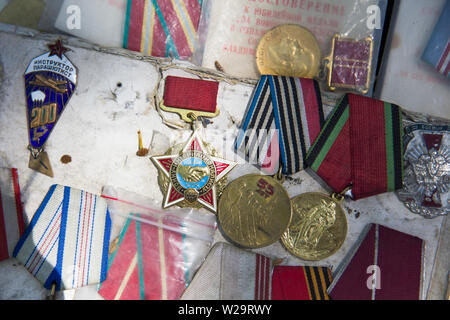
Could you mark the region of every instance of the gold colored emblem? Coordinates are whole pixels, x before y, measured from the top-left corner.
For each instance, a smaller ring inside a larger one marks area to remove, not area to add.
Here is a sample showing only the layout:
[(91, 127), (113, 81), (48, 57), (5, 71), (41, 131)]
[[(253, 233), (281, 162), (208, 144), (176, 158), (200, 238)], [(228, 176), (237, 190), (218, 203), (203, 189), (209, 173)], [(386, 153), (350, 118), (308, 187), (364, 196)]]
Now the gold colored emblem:
[(47, 77), (47, 78), (42, 75), (38, 74), (36, 74), (35, 78), (28, 83), (35, 86), (49, 87), (55, 90), (56, 92), (61, 93), (66, 93), (67, 91), (67, 80), (64, 80), (56, 81), (49, 77)]
[(201, 140), (196, 130), (186, 144), (178, 144), (170, 148), (164, 155), (151, 157), (152, 161), (158, 169), (158, 182), (164, 195), (163, 208), (167, 208), (173, 205), (177, 205), (181, 207), (206, 208), (216, 214), (217, 209), (217, 200), (221, 195), (226, 185), (228, 173), (236, 166), (235, 162), (230, 161), (217, 157), (217, 151), (207, 143)]
[(53, 173), (51, 165), (46, 151), (41, 151), (36, 154), (33, 152), (30, 153), (29, 162), (29, 168), (37, 171), (50, 177), (53, 177)]
[(250, 248), (258, 248), (270, 245), (280, 239), (281, 235), (285, 232), (291, 220), (291, 205), (289, 197), (286, 191), (280, 183), (275, 179), (269, 176), (251, 174), (233, 180), (226, 188), (223, 193), (219, 202), (218, 211), (218, 219), (220, 227), (226, 237), (233, 242), (243, 247)]
[(208, 118), (212, 118), (217, 116), (221, 113), (220, 112), (219, 108), (217, 106), (215, 112), (210, 112), (202, 111), (172, 107), (167, 106), (164, 104), (164, 100), (161, 100), (159, 107), (163, 110), (167, 112), (177, 113), (181, 118), (184, 122), (191, 123), (200, 117)]
[(344, 241), (347, 233), (347, 222), (344, 211), (340, 205), (343, 197), (336, 195), (329, 196), (321, 193), (311, 192), (294, 197), (291, 201), (293, 209), (293, 215), (291, 224), (281, 238), (282, 242), (288, 251), (301, 259), (314, 261), (324, 259), (332, 255), (340, 248)]
[(276, 27), (268, 31), (262, 38), (257, 46), (256, 55), (256, 62), (258, 69), (261, 74), (275, 75), (296, 77), (311, 78), (318, 76), (321, 58), (319, 46), (315, 37), (310, 31), (298, 25), (292, 24), (285, 24)]

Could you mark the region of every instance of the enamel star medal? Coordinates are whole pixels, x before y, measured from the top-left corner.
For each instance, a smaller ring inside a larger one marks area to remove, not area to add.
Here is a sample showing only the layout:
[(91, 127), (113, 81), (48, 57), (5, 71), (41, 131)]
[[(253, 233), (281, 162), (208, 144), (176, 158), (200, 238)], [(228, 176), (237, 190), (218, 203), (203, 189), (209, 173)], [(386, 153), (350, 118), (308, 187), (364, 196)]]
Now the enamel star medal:
[(63, 46), (61, 40), (57, 40), (56, 43), (48, 45), (49, 51), (33, 59), (28, 66), (24, 74), (25, 82), (25, 90), (27, 105), (27, 114), (29, 137), (29, 147), (30, 153), (29, 168), (37, 171), (48, 176), (53, 177), (53, 173), (47, 153), (44, 150), (44, 145), (75, 89), (77, 81), (77, 69), (68, 59), (64, 54), (68, 49)]
[(173, 146), (163, 155), (150, 157), (159, 172), (158, 181), (164, 196), (163, 209), (175, 205), (182, 207), (206, 208), (216, 214), (217, 209), (217, 201), (225, 187), (227, 174), (235, 167), (236, 163), (218, 157), (216, 150), (201, 139), (198, 121), (198, 117), (212, 117), (218, 114), (216, 103), (218, 86), (217, 82), (184, 78), (168, 76), (165, 83), (163, 110), (179, 113), (183, 120), (191, 123), (193, 132), (186, 143)]

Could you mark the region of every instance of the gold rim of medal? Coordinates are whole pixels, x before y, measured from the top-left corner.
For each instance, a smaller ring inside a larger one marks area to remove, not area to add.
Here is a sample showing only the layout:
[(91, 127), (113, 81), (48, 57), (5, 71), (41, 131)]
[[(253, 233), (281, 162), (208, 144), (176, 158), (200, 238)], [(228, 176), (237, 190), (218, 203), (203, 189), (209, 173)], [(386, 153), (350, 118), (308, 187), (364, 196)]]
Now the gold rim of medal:
[(256, 50), (256, 64), (258, 69), (261, 74), (285, 76), (297, 77), (312, 78), (318, 75), (321, 61), (321, 54), (319, 45), (315, 37), (312, 32), (305, 28), (294, 24), (284, 24), (273, 28), (264, 34), (259, 43)]
[(278, 178), (274, 177), (256, 174), (250, 174), (238, 178), (229, 183), (225, 189), (219, 201), (217, 217), (219, 222), (219, 227), (226, 239), (241, 247), (252, 249), (268, 246), (279, 240), (289, 252), (300, 259), (315, 261), (325, 259), (338, 251), (346, 238), (347, 230), (347, 220), (343, 209), (340, 204), (344, 198), (341, 193), (329, 195), (317, 192), (308, 192), (296, 196), (291, 199)]
[[(282, 185), (280, 174), (273, 176), (250, 174), (235, 179), (226, 187), (219, 201), (217, 217), (222, 234), (230, 241), (241, 247), (252, 249), (264, 247), (272, 244), (279, 240), (289, 252), (300, 259), (315, 261), (324, 259), (336, 253), (342, 245), (346, 237), (347, 231), (347, 222), (345, 214), (340, 204), (344, 198), (342, 194), (334, 194), (330, 196), (322, 193), (312, 192), (301, 194), (291, 199)], [(312, 78), (318, 75), (320, 64), (320, 48), (313, 34), (308, 30), (300, 26), (291, 24), (284, 24), (269, 30), (261, 39), (256, 51), (256, 63), (260, 73), (265, 74), (298, 77)]]

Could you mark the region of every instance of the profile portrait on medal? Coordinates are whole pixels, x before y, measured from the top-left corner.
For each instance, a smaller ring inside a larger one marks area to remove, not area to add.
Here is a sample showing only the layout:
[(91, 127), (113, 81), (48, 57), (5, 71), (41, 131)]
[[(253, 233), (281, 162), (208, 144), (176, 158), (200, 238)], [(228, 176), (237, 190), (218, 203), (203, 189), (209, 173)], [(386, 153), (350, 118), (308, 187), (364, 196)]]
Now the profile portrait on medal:
[(298, 39), (291, 38), (288, 34), (282, 35), (282, 37), (278, 45), (274, 46), (268, 48), (268, 57), (270, 61), (273, 61), (279, 73), (288, 75), (291, 74), (307, 74), (314, 61), (314, 54), (306, 47), (301, 44)]

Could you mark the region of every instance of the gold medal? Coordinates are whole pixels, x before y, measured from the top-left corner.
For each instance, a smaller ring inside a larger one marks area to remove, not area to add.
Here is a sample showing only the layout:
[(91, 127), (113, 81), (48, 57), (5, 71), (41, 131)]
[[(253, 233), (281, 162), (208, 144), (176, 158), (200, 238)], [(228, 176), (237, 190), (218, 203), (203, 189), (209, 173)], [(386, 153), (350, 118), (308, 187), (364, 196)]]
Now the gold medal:
[(330, 196), (322, 193), (312, 192), (299, 195), (291, 199), (293, 214), (291, 224), (281, 238), (282, 242), (288, 251), (301, 259), (314, 261), (325, 259), (333, 254), (340, 248), (344, 241), (347, 233), (347, 222), (344, 211), (340, 205), (344, 196), (334, 194)]
[(270, 245), (280, 239), (281, 235), (285, 232), (291, 220), (291, 205), (289, 195), (278, 180), (269, 176), (253, 174), (243, 176), (232, 181), (226, 188), (223, 193), (219, 202), (218, 213), (218, 219), (221, 230), (229, 240), (245, 248), (258, 248)]
[(290, 24), (285, 24), (276, 27), (268, 31), (262, 38), (257, 46), (256, 55), (256, 62), (258, 69), (261, 74), (265, 74), (296, 77), (312, 78), (318, 75), (321, 58), (320, 49), (316, 39), (310, 31), (298, 25)]

